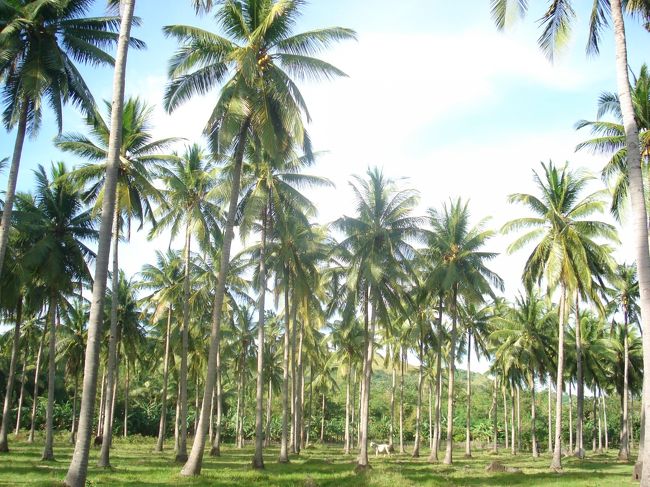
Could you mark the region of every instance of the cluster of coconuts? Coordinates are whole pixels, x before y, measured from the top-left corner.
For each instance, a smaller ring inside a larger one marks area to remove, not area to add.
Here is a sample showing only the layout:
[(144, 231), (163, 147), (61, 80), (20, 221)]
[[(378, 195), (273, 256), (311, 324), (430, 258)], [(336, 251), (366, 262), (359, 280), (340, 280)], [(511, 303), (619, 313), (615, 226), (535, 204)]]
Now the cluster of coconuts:
[(267, 53), (260, 53), (263, 54), (258, 59), (257, 63), (260, 68), (263, 71), (267, 71), (268, 67), (271, 62), (271, 58), (269, 54)]

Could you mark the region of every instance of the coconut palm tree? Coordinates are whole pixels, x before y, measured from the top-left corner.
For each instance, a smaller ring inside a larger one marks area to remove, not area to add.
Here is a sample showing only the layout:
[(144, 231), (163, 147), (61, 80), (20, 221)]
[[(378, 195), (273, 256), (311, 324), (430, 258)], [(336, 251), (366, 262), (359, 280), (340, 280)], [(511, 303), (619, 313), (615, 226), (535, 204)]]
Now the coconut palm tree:
[(525, 265), (522, 279), (528, 286), (545, 281), (549, 297), (558, 287), (560, 291), (558, 333), (557, 386), (555, 445), (551, 469), (561, 469), (562, 387), (564, 379), (564, 335), (569, 295), (576, 290), (592, 295), (595, 270), (605, 267), (610, 263), (609, 247), (596, 240), (601, 239), (617, 242), (616, 229), (610, 224), (586, 218), (605, 209), (604, 191), (598, 191), (582, 197), (590, 178), (583, 173), (570, 171), (566, 163), (560, 170), (551, 162), (547, 165), (542, 163), (543, 176), (534, 171), (534, 180), (539, 191), (539, 195), (517, 193), (509, 196), (509, 202), (524, 204), (534, 216), (515, 219), (505, 224), (501, 231), (506, 233), (523, 229), (530, 229), (511, 244), (507, 250), (512, 253), (532, 242), (537, 242)]
[(459, 317), (459, 299), (462, 295), (467, 300), (483, 301), (485, 296), (494, 296), (492, 288), (503, 289), (503, 280), (486, 266), (487, 261), (493, 259), (497, 254), (482, 250), (487, 241), (494, 235), (493, 231), (484, 229), (485, 220), (471, 228), (468, 203), (462, 203), (460, 199), (448, 205), (443, 205), (442, 211), (429, 209), (429, 221), (431, 228), (427, 235), (428, 240), (424, 255), (431, 261), (437, 263), (427, 278), (428, 282), (440, 283), (438, 289), (447, 296), (452, 320), (450, 336), (450, 352), (448, 360), (448, 387), (447, 442), (444, 463), (452, 464), (453, 432), (453, 422), (449, 418), (454, 418), (454, 378), (457, 347), (457, 328)]
[[(188, 336), (190, 316), (190, 260), (192, 236), (204, 244), (208, 241), (210, 233), (219, 230), (220, 208), (212, 201), (215, 184), (212, 162), (199, 145), (195, 144), (186, 148), (184, 153), (168, 167), (161, 168), (160, 176), (166, 188), (162, 192), (166, 205), (159, 208), (160, 217), (150, 236), (158, 235), (165, 229), (169, 228), (173, 240), (182, 229), (184, 233), (184, 245), (183, 256), (184, 262), (183, 295), (182, 348), (179, 380), (180, 384), (180, 435), (179, 448), (176, 454), (176, 462), (183, 462), (187, 460), (186, 438), (187, 434), (187, 370)], [(211, 395), (207, 400), (211, 402)]]
[(73, 293), (75, 284), (84, 281), (88, 282), (90, 278), (87, 261), (94, 258), (94, 253), (87, 247), (86, 243), (97, 238), (91, 211), (83, 209), (82, 193), (70, 182), (65, 180), (68, 172), (63, 162), (52, 166), (51, 177), (47, 175), (42, 165), (35, 171), (36, 187), (34, 195), (19, 195), (17, 208), (25, 216), (20, 223), (22, 227), (20, 233), (26, 235), (31, 244), (24, 256), (26, 268), (34, 280), (41, 282), (47, 294), (48, 310), (49, 340), (48, 401), (46, 427), (46, 441), (43, 453), (43, 460), (53, 460), (53, 425), (56, 355), (56, 331), (58, 308), (65, 296)]
[(366, 180), (356, 175), (351, 185), (355, 198), (357, 216), (345, 216), (334, 223), (336, 227), (346, 235), (339, 245), (342, 260), (349, 266), (348, 291), (354, 298), (349, 300), (350, 305), (344, 312), (344, 319), (350, 319), (357, 307), (361, 308), (364, 324), (364, 352), (361, 389), (360, 428), (360, 441), (357, 468), (363, 470), (369, 467), (367, 453), (370, 386), (372, 364), (374, 353), (375, 330), (378, 322), (384, 326), (388, 321), (388, 308), (402, 309), (402, 285), (407, 282), (411, 273), (410, 260), (416, 253), (410, 241), (420, 236), (420, 219), (410, 215), (418, 200), (418, 195), (414, 190), (398, 188), (396, 181), (386, 177), (380, 169), (370, 167), (366, 174)]
[[(644, 195), (641, 162), (641, 147), (628, 70), (629, 67), (624, 19), (624, 9), (637, 14), (647, 22), (650, 9), (645, 1), (597, 0), (592, 3), (589, 25), (587, 52), (591, 54), (597, 54), (603, 30), (609, 23), (610, 16), (613, 27), (616, 61), (616, 77), (627, 150), (627, 159), (629, 187), (634, 234), (634, 245), (639, 275), (641, 316), (647, 319), (650, 314), (650, 252), (648, 240), (647, 214)], [(575, 13), (570, 0), (558, 1), (549, 1), (549, 8), (541, 19), (543, 30), (538, 42), (547, 55), (552, 59), (555, 52), (565, 46), (569, 37), (571, 23), (575, 21)], [(513, 18), (510, 11), (513, 7), (518, 9), (518, 16), (525, 14), (529, 2), (511, 2), (507, 0), (491, 0), (492, 13), (498, 27), (504, 28), (508, 19)], [(648, 376), (648, 383), (644, 390), (643, 402), (647, 417), (650, 417), (650, 376)], [(650, 363), (650, 334), (644, 334), (644, 349), (645, 363)], [(640, 459), (641, 464), (650, 465), (650, 449), (644, 449), (644, 459)], [(642, 483), (650, 485), (650, 469), (644, 469)], [(557, 468), (560, 464), (558, 452), (553, 466)]]
[(136, 0), (120, 0), (120, 23), (119, 36), (116, 49), (109, 143), (99, 235), (88, 328), (88, 338), (84, 363), (84, 374), (78, 434), (72, 459), (64, 481), (67, 487), (83, 487), (86, 480), (97, 383), (97, 372), (99, 368), (99, 359), (103, 308), (108, 272), (108, 265), (115, 204), (121, 140), (122, 117), (124, 100), (126, 64), (129, 45), (135, 43), (130, 34), (133, 21), (133, 16)]
[[(241, 170), (248, 137), (253, 134), (260, 139), (263, 149), (273, 156), (281, 153), (288, 141), (304, 148), (305, 155), (311, 153), (310, 143), (303, 126), (303, 116), (309, 120), (309, 113), (302, 97), (291, 76), (327, 79), (343, 75), (336, 67), (312, 57), (334, 42), (355, 37), (354, 31), (335, 27), (293, 34), (293, 25), (301, 12), (302, 2), (290, 0), (237, 1), (229, 0), (219, 4), (216, 18), (227, 34), (228, 38), (197, 28), (179, 25), (165, 27), (165, 33), (179, 41), (181, 46), (170, 62), (170, 82), (165, 94), (165, 108), (170, 112), (193, 96), (206, 93), (219, 83), (225, 82), (219, 98), (205, 129), (216, 153), (225, 151), (217, 149), (231, 149), (234, 163), (220, 269), (223, 274), (217, 289), (218, 311), (217, 322), (221, 320), (221, 312), (237, 205), (240, 189)], [(209, 405), (213, 392), (216, 374), (216, 336), (212, 333), (201, 417), (190, 460), (183, 470), (183, 475), (199, 475), (210, 410)], [(195, 1), (194, 6), (199, 10), (211, 8), (213, 2)]]
[[(26, 2), (18, 0), (6, 0), (0, 6), (0, 76), (3, 98), (3, 124), (9, 130), (16, 128), (16, 136), (0, 228), (0, 276), (8, 239), (16, 185), (25, 137), (28, 133), (36, 136), (42, 119), (43, 104), (53, 108), (58, 129), (62, 131), (63, 119), (63, 105), (69, 103), (78, 107), (86, 113), (91, 113), (94, 107), (93, 97), (83, 78), (77, 69), (76, 63), (96, 66), (113, 64), (114, 60), (104, 49), (113, 46), (117, 40), (118, 17), (85, 18), (90, 6), (85, 0), (56, 0), (45, 2)], [(132, 44), (139, 48), (143, 43), (134, 40)]]

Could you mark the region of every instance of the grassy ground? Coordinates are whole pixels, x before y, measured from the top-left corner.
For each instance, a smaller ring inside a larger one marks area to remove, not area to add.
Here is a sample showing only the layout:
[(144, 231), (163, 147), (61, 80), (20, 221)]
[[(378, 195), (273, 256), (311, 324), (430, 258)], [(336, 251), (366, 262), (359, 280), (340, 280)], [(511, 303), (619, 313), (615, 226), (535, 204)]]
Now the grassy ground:
[[(458, 450), (453, 466), (427, 464), (427, 450), (420, 459), (413, 459), (408, 455), (394, 455), (390, 458), (370, 458), (373, 468), (367, 473), (359, 475), (354, 473), (354, 456), (344, 456), (339, 446), (319, 446), (304, 451), (287, 465), (280, 465), (276, 462), (278, 451), (276, 447), (268, 449), (265, 456), (266, 470), (258, 471), (251, 469), (252, 448), (237, 450), (228, 445), (224, 447), (220, 458), (205, 457), (202, 475), (196, 478), (183, 478), (178, 475), (180, 467), (173, 462), (173, 452), (168, 450), (161, 454), (152, 453), (155, 438), (127, 442), (117, 439), (111, 457), (114, 469), (100, 469), (95, 467), (98, 449), (92, 451), (88, 485), (95, 486), (233, 486), (342, 486), (359, 486), (396, 487), (417, 485), (436, 486), (590, 486), (619, 486), (637, 485), (631, 479), (632, 465), (616, 462), (615, 450), (606, 455), (589, 455), (583, 462), (572, 458), (565, 458), (563, 473), (553, 473), (548, 470), (549, 459), (547, 455), (535, 461), (527, 454), (512, 456), (502, 453), (496, 457), (479, 452), (472, 459), (464, 459), (462, 451)], [(10, 454), (0, 454), (0, 485), (58, 486), (64, 478), (73, 449), (62, 440), (55, 445), (56, 462), (40, 462), (42, 441), (32, 445), (19, 441), (12, 441)], [(506, 465), (521, 468), (523, 473), (485, 473), (485, 466), (495, 458)]]

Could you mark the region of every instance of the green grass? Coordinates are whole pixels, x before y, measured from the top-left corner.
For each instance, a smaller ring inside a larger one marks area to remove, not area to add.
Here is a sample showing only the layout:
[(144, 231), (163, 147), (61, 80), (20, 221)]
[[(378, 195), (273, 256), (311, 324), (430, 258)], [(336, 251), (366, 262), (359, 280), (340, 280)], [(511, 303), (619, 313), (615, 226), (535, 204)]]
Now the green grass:
[[(616, 462), (615, 450), (603, 455), (590, 455), (583, 461), (565, 457), (563, 473), (553, 473), (548, 470), (549, 458), (546, 454), (536, 461), (528, 454), (512, 455), (501, 453), (497, 457), (479, 452), (471, 459), (464, 459), (459, 449), (453, 466), (427, 464), (426, 448), (421, 458), (413, 459), (408, 455), (394, 455), (390, 458), (371, 458), (372, 470), (360, 476), (354, 473), (354, 455), (345, 456), (339, 446), (319, 446), (292, 457), (290, 465), (277, 464), (278, 448), (267, 448), (265, 456), (266, 470), (258, 471), (251, 469), (252, 447), (238, 450), (229, 445), (224, 446), (221, 458), (211, 458), (206, 454), (201, 477), (187, 478), (179, 476), (180, 466), (173, 462), (173, 452), (168, 450), (161, 454), (152, 451), (156, 439), (140, 439), (127, 442), (117, 439), (111, 455), (113, 469), (102, 469), (95, 467), (99, 449), (93, 449), (91, 455), (88, 484), (94, 486), (253, 486), (362, 486), (397, 487), (421, 485), (430, 486), (617, 486), (639, 485), (631, 480), (632, 465)], [(42, 441), (30, 445), (22, 441), (11, 441), (9, 454), (0, 454), (0, 485), (61, 486), (73, 450), (61, 437), (55, 448), (56, 462), (40, 462)], [(521, 468), (522, 474), (512, 473), (487, 474), (485, 466), (495, 458), (506, 465)]]

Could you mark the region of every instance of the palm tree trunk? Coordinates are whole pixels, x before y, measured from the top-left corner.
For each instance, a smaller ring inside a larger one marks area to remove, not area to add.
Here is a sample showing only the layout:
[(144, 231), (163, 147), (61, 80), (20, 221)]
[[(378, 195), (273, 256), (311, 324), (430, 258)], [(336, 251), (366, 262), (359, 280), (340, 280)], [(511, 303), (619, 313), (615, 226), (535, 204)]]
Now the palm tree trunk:
[(56, 332), (57, 310), (57, 295), (53, 292), (51, 293), (49, 306), (48, 319), (50, 322), (49, 347), (48, 382), (48, 397), (46, 419), (46, 440), (41, 460), (54, 461), (53, 444), (53, 425), (54, 403), (56, 368)]
[(106, 369), (105, 364), (102, 372), (102, 376), (100, 392), (100, 400), (98, 413), (97, 436), (101, 438), (103, 430), (104, 406), (106, 387), (105, 381)]
[(620, 438), (620, 446), (618, 454), (619, 461), (629, 461), (630, 451), (628, 437), (629, 414), (628, 409), (629, 386), (628, 382), (629, 366), (628, 322), (628, 318), (627, 309), (624, 309), (624, 327), (623, 331), (624, 337), (624, 362), (623, 385), (623, 394), (621, 395), (622, 411), (622, 426)]
[(2, 216), (0, 223), (0, 278), (2, 275), (2, 269), (5, 258), (6, 251), (10, 229), (12, 213), (18, 174), (26, 132), (28, 115), (28, 110), (29, 104), (26, 100), (21, 98), (20, 105), (20, 112), (10, 170), (7, 183), (7, 189), (4, 196), (4, 202)]
[[(352, 384), (352, 395), (351, 400), (352, 398), (351, 411), (351, 423), (352, 429), (350, 439), (350, 446), (352, 450), (356, 447), (354, 443), (357, 431), (358, 431), (358, 427), (356, 422), (359, 418), (355, 418), (356, 410), (356, 369), (355, 371), (355, 375), (353, 375)], [(358, 441), (357, 444), (358, 447)]]
[[(235, 442), (236, 448), (240, 449), (243, 447), (241, 439), (241, 431), (240, 427), (241, 421), (242, 397), (243, 391), (242, 393), (243, 370), (241, 370), (239, 379), (237, 385), (237, 391), (236, 414), (236, 424), (235, 433), (236, 431)], [(243, 367), (243, 363), (239, 366)]]
[(507, 410), (506, 387), (507, 387), (504, 383), (503, 388), (503, 394), (504, 416), (505, 439), (505, 449), (507, 450), (509, 447), (509, 439), (508, 414)]
[(404, 442), (404, 403), (403, 399), (404, 385), (404, 375), (405, 361), (404, 357), (405, 353), (402, 344), (400, 347), (400, 393), (399, 416), (399, 433), (400, 449), (400, 453), (405, 453)]
[(550, 468), (554, 470), (560, 470), (562, 467), (561, 461), (562, 451), (562, 395), (564, 367), (564, 333), (566, 314), (566, 288), (562, 285), (560, 300), (560, 316), (558, 322), (558, 346), (557, 369), (556, 392), (556, 406), (554, 451)]
[[(217, 331), (216, 364), (216, 405), (217, 409), (216, 420), (216, 429), (213, 442), (210, 453), (210, 456), (215, 457), (219, 457), (220, 455), (221, 433), (222, 429), (222, 393), (221, 370), (220, 336), (220, 331), (218, 326)], [(215, 298), (215, 304), (213, 307), (213, 322), (216, 318), (216, 296)]]
[(263, 417), (264, 365), (265, 299), (267, 283), (266, 264), (266, 238), (268, 207), (269, 203), (267, 200), (267, 204), (264, 209), (262, 219), (262, 226), (261, 243), (259, 265), (259, 273), (260, 289), (258, 305), (258, 341), (256, 391), (256, 409), (255, 451), (252, 463), (253, 468), (258, 469), (264, 469), (263, 452)]
[[(598, 419), (600, 419), (598, 416), (597, 403), (597, 399), (594, 395), (593, 400), (593, 410), (594, 426), (592, 430), (592, 451), (596, 453), (597, 447), (597, 437), (598, 431), (595, 418), (598, 417)], [(599, 425), (599, 420), (598, 423)]]
[(521, 432), (522, 428), (521, 413), (520, 387), (517, 384), (516, 389), (516, 400), (517, 432), (517, 450), (521, 453)]
[(269, 378), (267, 404), (266, 421), (264, 437), (264, 444), (266, 447), (270, 446), (271, 425), (272, 413), (272, 382)]
[(539, 452), (536, 435), (536, 406), (535, 383), (535, 376), (534, 372), (531, 372), (530, 380), (531, 394), (531, 432), (532, 454), (533, 458), (539, 458)]
[[(118, 254), (120, 231), (120, 213), (119, 196), (116, 194), (113, 221), (112, 254), (113, 255), (112, 274), (112, 282), (111, 287), (112, 293), (110, 317), (110, 329), (106, 376), (108, 396), (112, 399), (112, 392), (117, 381), (115, 372), (117, 359), (117, 339), (119, 292), (119, 273)], [(104, 408), (104, 420), (101, 451), (97, 466), (107, 468), (111, 466), (110, 461), (110, 451), (112, 440), (113, 412), (113, 407), (112, 400), (106, 400)]]
[[(429, 463), (438, 462), (439, 441), (441, 434), (440, 420), (441, 402), (441, 388), (442, 372), (441, 368), (442, 354), (442, 344), (439, 336), (438, 340), (436, 356), (436, 368), (435, 391), (435, 410), (433, 442), (433, 446), (428, 459)], [(443, 304), (443, 297), (439, 295), (438, 312), (438, 329), (440, 330), (442, 326)]]
[(573, 403), (572, 388), (572, 384), (573, 383), (569, 382), (567, 388), (568, 386), (569, 400), (569, 412), (568, 416), (569, 424), (569, 449), (568, 447), (569, 453), (573, 451), (574, 440), (573, 431)]
[(28, 438), (28, 443), (34, 443), (35, 422), (36, 408), (38, 400), (38, 381), (40, 370), (41, 361), (44, 342), (47, 332), (47, 324), (46, 324), (39, 342), (39, 346), (36, 358), (36, 361), (34, 377), (34, 387), (32, 409), (31, 413), (31, 417), (30, 432)]
[(123, 434), (124, 438), (127, 438), (128, 434), (128, 410), (129, 388), (129, 363), (127, 358), (125, 365), (126, 366), (125, 381), (125, 385), (124, 408)]
[(515, 402), (515, 395), (514, 386), (511, 385), (510, 390), (511, 408), (510, 412), (511, 440), (511, 455), (517, 455), (516, 440), (515, 412), (516, 405)]
[(215, 292), (216, 310), (213, 318), (211, 332), (204, 392), (200, 419), (190, 455), (180, 474), (186, 476), (200, 475), (202, 462), (210, 413), (210, 399), (213, 394), (216, 376), (217, 351), (219, 346), (220, 328), (227, 275), (229, 271), (231, 245), (233, 238), (237, 204), (239, 198), (241, 175), (244, 152), (246, 145), (247, 135), (251, 120), (247, 118), (244, 122), (240, 131), (234, 154), (234, 163), (226, 224), (221, 253), (221, 259), (217, 283), (217, 288)]
[(304, 424), (303, 419), (304, 389), (303, 360), (304, 321), (305, 320), (301, 320), (298, 338), (297, 363), (297, 383), (296, 406), (296, 426), (295, 430), (296, 434), (296, 452), (300, 453), (303, 443), (303, 429)]
[(85, 360), (78, 435), (73, 456), (64, 483), (69, 487), (83, 487), (86, 480), (95, 401), (101, 337), (101, 329), (103, 318), (103, 308), (106, 286), (113, 215), (115, 204), (115, 193), (119, 163), (126, 64), (135, 0), (120, 0), (121, 16), (120, 31), (116, 51), (113, 84), (113, 94), (109, 143), (102, 209), (94, 276)]
[(577, 378), (576, 395), (577, 414), (576, 421), (576, 446), (575, 455), (579, 458), (584, 458), (585, 453), (584, 442), (584, 378), (582, 360), (581, 325), (580, 324), (579, 299), (579, 293), (576, 293), (575, 311), (576, 317), (575, 335), (576, 339), (576, 380)]
[(9, 452), (7, 436), (8, 438), (9, 423), (11, 418), (10, 412), (13, 393), (14, 379), (19, 351), (18, 351), (20, 336), (20, 331), (22, 320), (22, 296), (19, 296), (16, 308), (16, 320), (13, 337), (9, 371), (7, 377), (6, 391), (4, 401), (2, 419), (0, 426), (0, 452)]
[(550, 454), (553, 450), (553, 412), (551, 409), (551, 375), (549, 372), (548, 377), (548, 451)]
[(429, 382), (429, 397), (428, 402), (429, 436), (429, 445), (430, 451), (433, 450), (433, 385), (430, 379)]
[[(394, 437), (395, 403), (396, 375), (395, 363), (392, 364), (391, 383), (390, 410), (389, 440), (389, 446), (393, 446)], [(390, 357), (390, 347), (388, 353)]]
[(73, 410), (71, 432), (70, 439), (71, 445), (76, 441), (77, 425), (77, 409), (78, 387), (79, 377), (77, 371), (75, 371), (74, 383)]
[(601, 455), (603, 453), (602, 420), (601, 422), (602, 416), (602, 410), (600, 398), (601, 398), (601, 392), (599, 387), (598, 390), (598, 395), (596, 399), (598, 406), (597, 410), (598, 418), (598, 451)]
[(606, 404), (604, 394), (602, 397), (601, 395), (603, 413), (604, 429), (605, 447), (605, 451), (608, 452), (609, 448), (609, 441), (608, 426), (607, 417)]
[(167, 321), (165, 337), (165, 348), (163, 370), (163, 379), (161, 403), (161, 412), (158, 437), (155, 451), (162, 452), (166, 433), (167, 401), (168, 378), (169, 374), (169, 359), (171, 332), (172, 310), (171, 302), (169, 304), (167, 316)]
[[(297, 390), (298, 384), (296, 368), (296, 327), (298, 326), (297, 321), (295, 318), (297, 311), (297, 303), (294, 302), (292, 311), (291, 338), (291, 349), (290, 353), (291, 367), (291, 420), (290, 443), (291, 452), (294, 454), (298, 453), (296, 425), (297, 427)], [(294, 291), (294, 300), (296, 299)]]
[(176, 392), (176, 405), (175, 414), (174, 437), (174, 451), (177, 452), (179, 447), (180, 429), (180, 384), (177, 383)]
[(350, 389), (351, 375), (353, 375), (352, 366), (348, 370), (346, 381), (346, 398), (345, 421), (345, 425), (344, 442), (345, 440), (344, 452), (346, 455), (350, 453), (350, 414)]
[(468, 339), (467, 350), (467, 368), (466, 372), (467, 382), (467, 393), (466, 426), (466, 434), (465, 455), (466, 459), (472, 457), (471, 450), (471, 435), (470, 431), (471, 427), (471, 344), (472, 337), (471, 332), (471, 328), (468, 327), (467, 335)]
[(25, 352), (21, 376), (21, 385), (18, 404), (15, 431), (15, 436), (17, 437), (19, 433), (21, 424), (21, 417), (25, 386), (27, 358), (29, 351), (28, 348)]
[[(363, 382), (361, 407), (360, 418), (360, 434), (358, 463), (356, 468), (362, 470), (368, 468), (369, 464), (368, 459), (368, 443), (369, 407), (370, 389), (372, 369), (372, 363), (374, 355), (374, 340), (376, 321), (376, 313), (373, 305), (369, 329), (366, 337), (367, 347), (365, 353), (363, 371)], [(365, 315), (368, 315), (368, 303), (370, 294), (369, 291), (366, 295)]]
[(419, 457), (420, 444), (421, 440), (421, 417), (422, 395), (422, 391), (424, 380), (424, 374), (423, 340), (421, 335), (419, 342), (419, 363), (418, 384), (417, 395), (416, 416), (415, 431), (414, 446), (412, 454), (413, 459)]
[(449, 375), (448, 382), (448, 395), (447, 436), (446, 451), (443, 464), (453, 464), (453, 428), (454, 406), (454, 390), (456, 347), (456, 331), (458, 314), (457, 303), (458, 288), (456, 284), (453, 291), (452, 303), (453, 309), (452, 326), (450, 336), (450, 346), (448, 370)]
[(321, 422), (320, 439), (321, 445), (324, 441), (325, 423), (325, 394), (323, 391), (322, 396), (321, 417)]
[(492, 453), (497, 455), (498, 451), (498, 415), (497, 380), (497, 376), (495, 372), (493, 383), (492, 407), (493, 415), (493, 440)]
[(288, 267), (285, 267), (284, 311), (285, 324), (283, 358), (283, 372), (282, 395), (282, 426), (280, 451), (278, 463), (289, 463), (288, 452), (288, 429), (289, 401), (289, 363), (290, 341), (290, 320), (289, 283), (289, 272)]
[(313, 363), (310, 363), (310, 374), (309, 397), (309, 412), (307, 417), (306, 436), (306, 446), (309, 446), (310, 442), (310, 437), (311, 425), (313, 414), (312, 406), (313, 392), (313, 380), (314, 376), (313, 367)]
[[(610, 0), (611, 13), (613, 22), (616, 54), (616, 67), (618, 91), (626, 137), (629, 190), (631, 201), (631, 211), (635, 236), (635, 245), (640, 295), (641, 323), (645, 324), (650, 316), (650, 254), (648, 246), (648, 234), (647, 219), (642, 178), (639, 142), (639, 136), (630, 89), (625, 31), (622, 4), (621, 0)], [(650, 412), (650, 397), (645, 395), (650, 393), (650, 374), (645, 374), (643, 387), (644, 397), (644, 408), (646, 415)], [(643, 350), (644, 364), (650, 364), (650, 333), (643, 333)], [(640, 485), (650, 485), (650, 468), (644, 468)], [(644, 454), (641, 462), (645, 465), (650, 465), (650, 449), (644, 449)], [(646, 422), (646, 430), (650, 423)], [(647, 437), (649, 432), (645, 431)]]
[(200, 385), (198, 374), (196, 375), (195, 390), (195, 416), (194, 420), (193, 429), (194, 433), (196, 433), (198, 420), (198, 417), (200, 409), (199, 395)]

